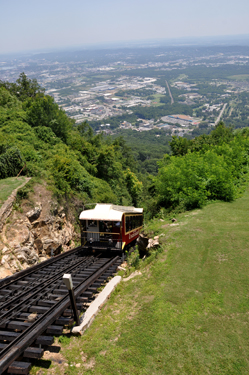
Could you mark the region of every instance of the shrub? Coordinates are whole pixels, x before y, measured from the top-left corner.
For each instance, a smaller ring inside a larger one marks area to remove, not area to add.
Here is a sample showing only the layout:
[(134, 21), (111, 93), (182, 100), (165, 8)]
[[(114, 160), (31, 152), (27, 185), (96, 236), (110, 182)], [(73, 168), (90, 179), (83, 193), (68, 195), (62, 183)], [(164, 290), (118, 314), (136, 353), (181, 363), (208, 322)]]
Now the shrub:
[(24, 161), (23, 160), (22, 156), (19, 149), (16, 147), (11, 147), (6, 150), (6, 152), (0, 155), (0, 179), (16, 176), (19, 172), (23, 166)]
[(214, 151), (210, 150), (204, 154), (196, 153), (188, 153), (184, 156), (178, 157), (174, 156), (169, 159), (165, 159), (160, 165), (158, 177), (156, 179), (156, 186), (160, 201), (163, 206), (174, 208), (180, 206), (184, 209), (200, 208), (206, 203), (208, 199), (221, 199), (229, 202), (235, 198), (235, 191), (234, 180), (231, 166), (229, 167), (222, 155), (217, 155)]

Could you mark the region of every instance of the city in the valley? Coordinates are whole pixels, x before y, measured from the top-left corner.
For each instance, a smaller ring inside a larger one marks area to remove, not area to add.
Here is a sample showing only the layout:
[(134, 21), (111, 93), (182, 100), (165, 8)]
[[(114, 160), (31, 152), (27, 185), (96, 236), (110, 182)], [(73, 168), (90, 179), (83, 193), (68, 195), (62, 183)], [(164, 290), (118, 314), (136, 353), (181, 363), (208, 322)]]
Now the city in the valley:
[(163, 47), (114, 49), (94, 51), (88, 50), (79, 51), (36, 54), (16, 57), (0, 57), (0, 80), (14, 82), (22, 71), (31, 79), (35, 78), (41, 86), (45, 88), (47, 94), (51, 95), (61, 108), (78, 124), (87, 121), (97, 133), (103, 132), (109, 134), (130, 129), (137, 132), (149, 131), (157, 128), (160, 136), (162, 130), (169, 135), (196, 135), (208, 132), (221, 120), (236, 127), (248, 126), (249, 108), (249, 47), (224, 47), (187, 46), (189, 47)]

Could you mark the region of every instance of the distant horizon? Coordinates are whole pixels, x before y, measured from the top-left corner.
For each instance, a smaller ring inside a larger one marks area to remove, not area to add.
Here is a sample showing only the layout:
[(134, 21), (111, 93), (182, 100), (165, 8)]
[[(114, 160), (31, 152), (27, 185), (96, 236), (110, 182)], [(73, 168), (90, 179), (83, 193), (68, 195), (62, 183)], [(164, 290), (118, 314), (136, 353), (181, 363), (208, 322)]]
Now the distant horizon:
[(133, 45), (166, 41), (173, 43), (178, 40), (198, 39), (199, 38), (210, 39), (219, 37), (221, 39), (228, 36), (232, 39), (249, 34), (249, 25), (248, 21), (249, 7), (249, 0), (236, 0), (236, 2), (227, 2), (227, 0), (211, 0), (207, 2), (192, 0), (153, 0), (112, 0), (87, 2), (79, 0), (44, 0), (40, 2), (25, 0), (14, 0), (10, 1), (1, 1), (0, 24), (0, 54), (26, 53), (41, 51), (61, 50), (66, 48), (98, 48), (107, 45), (123, 46), (125, 44)]
[(74, 51), (85, 50), (102, 50), (109, 49), (142, 48), (165, 47), (197, 46), (201, 47), (210, 46), (234, 46), (232, 45), (241, 46), (249, 45), (249, 34), (235, 34), (231, 35), (223, 35), (192, 37), (165, 38), (157, 39), (148, 39), (119, 41), (113, 41), (98, 43), (90, 43), (79, 45), (72, 45), (57, 47), (50, 47), (38, 49), (21, 50), (11, 51), (13, 52), (0, 53), (0, 58), (8, 57), (12, 57), (26, 55), (26, 54), (31, 55), (46, 53)]

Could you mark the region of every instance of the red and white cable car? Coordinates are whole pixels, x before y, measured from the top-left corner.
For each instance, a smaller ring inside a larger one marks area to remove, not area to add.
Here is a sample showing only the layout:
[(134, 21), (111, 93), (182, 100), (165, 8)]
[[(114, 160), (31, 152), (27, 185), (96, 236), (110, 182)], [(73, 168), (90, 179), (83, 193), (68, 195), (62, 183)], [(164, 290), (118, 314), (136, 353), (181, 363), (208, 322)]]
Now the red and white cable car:
[(97, 204), (94, 209), (91, 209), (82, 211), (79, 218), (81, 223), (81, 244), (83, 248), (87, 248), (93, 250), (102, 250), (104, 249), (122, 251), (126, 250), (130, 247), (135, 245), (136, 240), (138, 237), (143, 225), (143, 208), (139, 208), (113, 205), (114, 204)]

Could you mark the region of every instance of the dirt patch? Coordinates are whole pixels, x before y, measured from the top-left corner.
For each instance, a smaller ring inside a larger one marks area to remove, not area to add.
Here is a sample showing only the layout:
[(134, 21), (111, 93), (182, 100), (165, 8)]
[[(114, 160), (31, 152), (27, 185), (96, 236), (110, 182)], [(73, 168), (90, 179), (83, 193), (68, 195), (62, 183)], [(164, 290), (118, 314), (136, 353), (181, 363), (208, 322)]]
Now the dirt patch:
[(167, 255), (165, 255), (160, 258), (160, 262), (164, 263), (167, 259)]
[(139, 275), (143, 275), (142, 274), (140, 271), (136, 271), (134, 272), (128, 277), (123, 279), (123, 281), (126, 281), (124, 282), (128, 281), (133, 278)]
[(45, 351), (43, 357), (43, 359), (48, 360), (49, 360), (60, 365), (65, 365), (63, 364), (67, 362), (66, 360), (61, 353), (56, 353), (48, 351)]
[(161, 228), (164, 228), (162, 229), (169, 227), (170, 224), (164, 224), (166, 225), (162, 225)]
[(225, 261), (229, 261), (228, 260), (227, 254), (224, 254), (218, 253), (217, 252), (216, 257), (219, 263), (221, 263)]
[(2, 279), (8, 276), (11, 276), (12, 274), (12, 272), (4, 267), (0, 267), (0, 279)]
[(92, 358), (88, 361), (90, 362), (83, 363), (83, 367), (86, 369), (93, 369), (95, 365), (95, 358)]
[[(44, 354), (41, 360), (45, 363), (46, 363), (46, 367), (49, 371), (45, 373), (48, 375), (57, 374), (65, 374), (67, 369), (68, 365), (67, 361), (60, 351), (60, 347), (58, 346), (57, 339), (53, 345), (49, 347), (49, 350), (44, 351)], [(44, 374), (43, 369), (39, 369), (36, 373), (36, 375), (40, 375)]]
[(42, 207), (41, 216), (40, 214), (39, 220), (45, 219), (47, 216), (51, 214), (51, 209), (53, 205), (52, 196), (52, 192), (48, 190), (47, 191), (47, 186), (46, 184), (40, 185), (42, 184), (35, 184), (33, 188), (33, 193), (32, 191), (29, 195), (29, 200), (23, 200), (22, 205), (22, 209), (24, 214), (26, 214), (32, 208), (32, 203), (37, 206), (41, 205)]
[(149, 295), (151, 296), (146, 296), (141, 299), (146, 303), (149, 303), (153, 301), (155, 297), (153, 296), (155, 295)]

